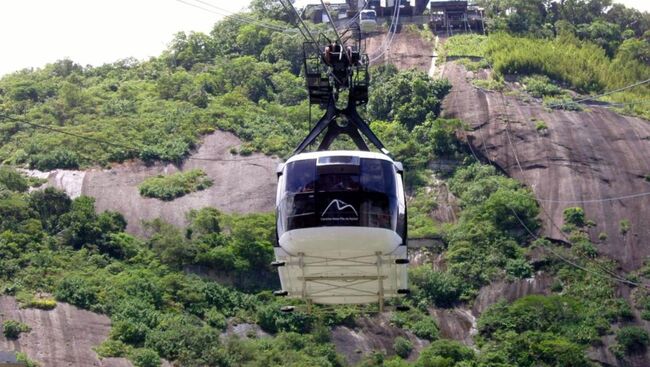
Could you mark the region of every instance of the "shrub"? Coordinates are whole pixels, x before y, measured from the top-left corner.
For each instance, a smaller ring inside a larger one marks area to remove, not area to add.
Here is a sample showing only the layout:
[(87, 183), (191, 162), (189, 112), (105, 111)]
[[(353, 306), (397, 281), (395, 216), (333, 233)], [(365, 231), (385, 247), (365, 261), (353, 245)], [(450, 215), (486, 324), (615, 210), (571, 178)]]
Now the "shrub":
[(227, 321), (224, 315), (215, 308), (211, 308), (206, 312), (205, 317), (205, 321), (211, 326), (217, 329), (221, 330), (225, 329), (227, 325)]
[(542, 133), (548, 130), (548, 126), (542, 121), (537, 121), (535, 127), (538, 132)]
[(563, 212), (564, 219), (564, 223), (567, 224), (573, 225), (577, 227), (583, 227), (585, 224), (585, 216), (584, 209), (577, 207), (565, 208)]
[(635, 326), (627, 326), (629, 327), (624, 327), (618, 330), (616, 336), (617, 341), (624, 349), (628, 353), (635, 353), (644, 351), (650, 342), (650, 337), (645, 329)]
[(25, 304), (24, 306), (28, 308), (35, 308), (45, 310), (51, 310), (57, 307), (57, 303), (54, 299), (46, 298), (35, 298)]
[(97, 297), (96, 288), (83, 278), (76, 276), (71, 276), (62, 280), (60, 284), (55, 289), (54, 295), (57, 299), (85, 309), (89, 309), (97, 303)]
[(166, 176), (160, 175), (146, 179), (139, 185), (140, 194), (145, 197), (156, 198), (167, 201), (180, 197), (192, 192), (203, 190), (211, 186), (213, 182), (201, 169), (195, 169), (185, 172), (180, 172)]
[(439, 330), (434, 319), (431, 317), (425, 317), (413, 323), (409, 328), (417, 337), (431, 341), (437, 340), (439, 337)]
[(631, 225), (630, 226), (630, 221), (626, 219), (619, 221), (619, 230), (622, 235), (623, 235), (627, 234), (630, 229)]
[(411, 342), (407, 339), (403, 337), (399, 336), (394, 340), (393, 349), (394, 349), (396, 354), (401, 357), (404, 358), (408, 358), (408, 357), (413, 349), (413, 346)]
[(161, 364), (160, 358), (154, 350), (146, 348), (136, 349), (129, 355), (129, 359), (133, 362), (136, 367), (159, 367)]
[(17, 354), (16, 352), (16, 360), (24, 365), (24, 367), (39, 367), (39, 364), (29, 358), (26, 353), (22, 352), (18, 352)]
[(501, 91), (505, 88), (505, 84), (503, 80), (497, 76), (495, 77), (491, 77), (487, 79), (474, 79), (470, 82), (477, 87), (489, 91)]
[(455, 366), (458, 362), (467, 361), (471, 361), (475, 359), (475, 355), (471, 348), (468, 347), (459, 342), (445, 339), (441, 339), (433, 342), (428, 347), (421, 351), (420, 355), (415, 365), (417, 367), (432, 367)]
[(59, 149), (54, 149), (53, 151), (45, 153), (41, 153), (30, 156), (30, 163), (29, 161), (30, 168), (44, 171), (56, 169), (77, 169), (80, 165), (80, 159), (78, 154), (72, 151)]
[(32, 329), (27, 325), (18, 321), (12, 320), (5, 320), (2, 325), (3, 331), (4, 336), (8, 339), (17, 339), (22, 332), (28, 332)]
[(549, 108), (558, 110), (577, 111), (581, 111), (583, 110), (582, 106), (578, 103), (569, 98), (556, 98), (551, 97), (547, 98), (544, 98), (544, 106)]
[(27, 191), (30, 185), (27, 179), (23, 177), (20, 173), (11, 167), (3, 165), (0, 165), (0, 189), (5, 188), (12, 191), (21, 192)]
[(598, 238), (600, 241), (604, 241), (608, 239), (608, 236), (606, 232), (600, 232), (598, 236)]
[(129, 346), (118, 340), (107, 339), (94, 349), (101, 358), (121, 357), (126, 357), (129, 350)]
[(451, 88), (449, 81), (445, 79), (434, 80), (428, 77), (425, 73), (413, 70), (390, 75), (378, 75), (378, 79), (383, 81), (375, 85), (368, 101), (368, 110), (372, 119), (389, 121), (396, 120), (403, 124), (410, 130), (422, 123), (428, 118), (433, 119), (439, 115), (441, 106), (441, 101)]
[(455, 276), (447, 273), (435, 271), (429, 266), (424, 265), (418, 267), (409, 269), (409, 277), (413, 286), (413, 296), (417, 299), (427, 301), (427, 303), (432, 303), (438, 307), (451, 307), (458, 301), (462, 291), (462, 282)]
[(506, 264), (505, 270), (507, 275), (511, 277), (521, 279), (528, 278), (532, 276), (533, 272), (532, 266), (523, 258), (518, 258), (514, 259), (509, 259)]
[(561, 89), (555, 85), (551, 83), (550, 79), (544, 75), (533, 75), (526, 77), (522, 78), (522, 82), (525, 86), (525, 90), (534, 97), (541, 98), (545, 96), (555, 96), (561, 94)]

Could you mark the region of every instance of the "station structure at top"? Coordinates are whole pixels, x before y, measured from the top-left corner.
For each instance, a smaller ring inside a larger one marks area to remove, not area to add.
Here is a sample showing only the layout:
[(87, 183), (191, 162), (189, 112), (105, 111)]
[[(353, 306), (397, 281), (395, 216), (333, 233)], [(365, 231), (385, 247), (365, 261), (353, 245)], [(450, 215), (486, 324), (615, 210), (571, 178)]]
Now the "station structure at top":
[[(339, 20), (343, 21), (355, 16), (361, 10), (374, 10), (379, 24), (389, 22), (395, 13), (395, 7), (399, 5), (399, 24), (428, 24), (435, 33), (451, 35), (458, 33), (471, 32), (484, 33), (485, 27), (485, 16), (484, 9), (471, 1), (446, 0), (347, 0), (345, 2), (328, 5), (335, 22)], [(303, 10), (303, 18), (311, 20), (317, 24), (327, 20), (327, 16), (320, 4), (310, 4)]]

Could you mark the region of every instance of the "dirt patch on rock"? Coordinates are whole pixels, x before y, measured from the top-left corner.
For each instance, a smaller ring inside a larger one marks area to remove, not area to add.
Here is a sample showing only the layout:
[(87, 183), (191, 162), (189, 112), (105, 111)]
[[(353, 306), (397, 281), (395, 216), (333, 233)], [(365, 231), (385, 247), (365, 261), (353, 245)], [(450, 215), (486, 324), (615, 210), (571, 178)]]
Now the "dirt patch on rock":
[[(650, 183), (644, 177), (650, 173), (650, 123), (642, 119), (620, 115), (604, 108), (596, 107), (580, 112), (547, 110), (538, 101), (525, 102), (515, 97), (496, 92), (486, 92), (473, 87), (467, 79), (467, 72), (462, 66), (447, 62), (443, 76), (452, 81), (453, 89), (443, 102), (443, 116), (458, 118), (469, 124), (472, 129), (467, 135), (467, 140), (477, 154), (487, 157), (510, 176), (524, 183), (533, 190), (543, 209), (540, 217), (544, 225), (544, 235), (557, 240), (567, 241), (561, 230), (564, 209), (568, 207), (583, 207), (587, 218), (597, 225), (589, 229), (589, 234), (601, 253), (619, 261), (626, 272), (638, 268), (650, 253), (650, 228), (647, 224), (650, 195), (638, 195), (650, 191)], [(543, 135), (535, 127), (540, 120), (549, 128)], [(619, 223), (624, 220), (630, 221), (630, 230), (624, 233)], [(600, 233), (607, 234), (607, 240), (599, 240)]]
[[(385, 63), (393, 63), (398, 69), (403, 70), (414, 68), (427, 73), (431, 67), (433, 52), (433, 43), (423, 39), (419, 33), (404, 31), (396, 33), (391, 43), (385, 38), (389, 35), (385, 33), (378, 34), (365, 38), (366, 50), (371, 60), (377, 57), (370, 65), (377, 65)], [(379, 55), (386, 45), (386, 52), (379, 56)]]

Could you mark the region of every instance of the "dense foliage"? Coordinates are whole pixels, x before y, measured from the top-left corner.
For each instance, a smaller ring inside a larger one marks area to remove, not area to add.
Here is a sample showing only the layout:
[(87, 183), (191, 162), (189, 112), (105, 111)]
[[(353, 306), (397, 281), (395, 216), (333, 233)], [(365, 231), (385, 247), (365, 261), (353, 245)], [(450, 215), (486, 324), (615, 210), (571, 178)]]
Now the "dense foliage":
[[(649, 339), (646, 331), (629, 325), (634, 316), (628, 303), (618, 295), (615, 282), (598, 274), (615, 274), (618, 265), (601, 257), (589, 237), (589, 222), (581, 208), (566, 208), (564, 229), (572, 245), (557, 247), (543, 240), (532, 242), (540, 226), (538, 206), (531, 191), (487, 165), (463, 160), (469, 155), (455, 133), (465, 127), (461, 121), (438, 118), (441, 101), (451, 88), (447, 81), (429, 79), (424, 73), (379, 66), (374, 71), (368, 111), (363, 111), (374, 131), (406, 168), (411, 236), (443, 238), (444, 271), (427, 264), (409, 269), (412, 294), (404, 302), (413, 307), (407, 312), (390, 314), (390, 323), (430, 342), (415, 360), (416, 366), (589, 366), (584, 352), (608, 335), (617, 339), (613, 351), (621, 358), (645, 350)], [(284, 313), (270, 291), (278, 288), (277, 276), (271, 268), (274, 220), (272, 214), (226, 215), (211, 207), (189, 211), (184, 229), (156, 220), (146, 223), (147, 235), (143, 240), (125, 233), (126, 222), (118, 212), (96, 213), (93, 199), (83, 196), (72, 200), (57, 189), (27, 192), (34, 183), (12, 168), (0, 165), (0, 293), (15, 296), (24, 307), (56, 308), (56, 300), (108, 315), (112, 322), (110, 337), (95, 350), (102, 357), (127, 357), (137, 366), (159, 366), (161, 357), (183, 366), (345, 366), (329, 337), (331, 328), (340, 324), (352, 328), (365, 308), (341, 307), (304, 312)], [(309, 113), (301, 72), (302, 40), (296, 31), (277, 32), (230, 17), (216, 24), (211, 34), (178, 33), (162, 56), (146, 61), (124, 60), (97, 67), (82, 67), (66, 59), (37, 70), (23, 70), (0, 79), (0, 110), (19, 119), (74, 134), (68, 136), (0, 116), (0, 161), (41, 169), (86, 167), (137, 158), (181, 163), (203, 135), (218, 129), (233, 132), (245, 142), (238, 155), (255, 151), (284, 156), (309, 130)], [(648, 76), (647, 16), (616, 5), (604, 13), (605, 0), (563, 2), (499, 0), (486, 5), (493, 18), (492, 29), (511, 33), (453, 37), (446, 43), (446, 56), (486, 56), (499, 74), (518, 74), (529, 93), (539, 96), (563, 96), (560, 86), (595, 94)], [(531, 278), (538, 270), (554, 276), (553, 294), (497, 303), (479, 318), (476, 349), (443, 338), (430, 308), (447, 308), (475, 300), (480, 288), (494, 281)], [(210, 185), (199, 170), (152, 179), (142, 183), (143, 194), (167, 200)], [(366, 356), (361, 366), (406, 366), (415, 346), (408, 338), (394, 338), (391, 349)], [(457, 223), (442, 225), (431, 218), (437, 204), (434, 187), (447, 184), (462, 206)], [(277, 1), (253, 0), (250, 13), (282, 28), (291, 21)], [(442, 183), (431, 173), (430, 162), (445, 159), (460, 165)], [(650, 318), (650, 296), (640, 292), (635, 299), (645, 318)], [(611, 97), (620, 100), (648, 96), (647, 87)], [(582, 272), (544, 251), (549, 249), (583, 266)], [(253, 330), (241, 338), (234, 335), (233, 327), (242, 323)], [(486, 61), (461, 61), (474, 69), (490, 66)], [(539, 250), (543, 258), (531, 264), (526, 255)], [(73, 135), (102, 139), (112, 144), (84, 140)], [(487, 87), (503, 86), (499, 75)], [(621, 232), (629, 230), (629, 223), (621, 222)], [(9, 324), (10, 333), (21, 326)]]
[[(604, 0), (583, 0), (556, 2), (541, 0), (496, 0), (498, 1), (483, 1), (488, 18), (489, 37), (474, 35), (460, 35), (452, 37), (445, 42), (442, 52), (443, 56), (486, 57), (490, 64), (460, 60), (470, 69), (492, 66), (499, 75), (507, 74), (534, 77), (522, 80), (530, 94), (538, 97), (563, 95), (560, 87), (570, 88), (581, 93), (598, 94), (631, 85), (637, 82), (650, 79), (650, 14)], [(625, 112), (650, 118), (647, 100), (650, 95), (650, 87), (645, 84), (609, 95), (605, 99)], [(578, 105), (568, 105), (569, 98), (550, 100), (548, 106), (574, 110), (580, 109)]]
[(205, 172), (199, 169), (195, 169), (184, 172), (179, 172), (168, 175), (159, 175), (145, 179), (139, 186), (140, 195), (147, 197), (156, 198), (167, 201), (183, 196), (192, 192), (203, 190), (211, 186), (213, 182), (206, 174)]

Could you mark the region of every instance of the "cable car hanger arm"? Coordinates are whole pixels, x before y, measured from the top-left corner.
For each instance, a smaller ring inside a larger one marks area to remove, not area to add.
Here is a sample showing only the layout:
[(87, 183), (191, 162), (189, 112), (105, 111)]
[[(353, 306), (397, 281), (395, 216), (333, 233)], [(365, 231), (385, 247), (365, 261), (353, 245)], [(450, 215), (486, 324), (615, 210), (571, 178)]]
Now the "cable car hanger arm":
[[(315, 142), (318, 136), (326, 130), (327, 131), (318, 149), (320, 151), (328, 150), (332, 142), (341, 134), (347, 134), (353, 141), (359, 150), (368, 151), (369, 149), (362, 137), (363, 134), (378, 150), (387, 155), (390, 153), (376, 135), (372, 131), (368, 125), (359, 115), (356, 109), (356, 105), (354, 100), (351, 96), (346, 109), (337, 109), (333, 96), (330, 96), (330, 101), (327, 105), (327, 110), (308, 135), (299, 145), (294, 151), (294, 154), (299, 154), (305, 151), (307, 147)], [(343, 126), (337, 125), (336, 120), (341, 117), (345, 117), (349, 121), (347, 125)]]

